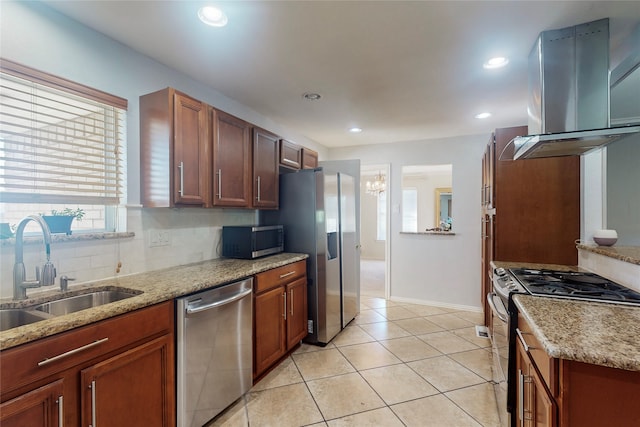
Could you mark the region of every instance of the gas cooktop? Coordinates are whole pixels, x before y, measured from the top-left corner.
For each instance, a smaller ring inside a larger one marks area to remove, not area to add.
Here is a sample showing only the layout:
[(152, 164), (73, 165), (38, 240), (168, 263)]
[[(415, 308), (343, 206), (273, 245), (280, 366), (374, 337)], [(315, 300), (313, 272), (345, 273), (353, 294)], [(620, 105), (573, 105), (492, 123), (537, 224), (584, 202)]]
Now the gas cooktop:
[(640, 305), (640, 293), (593, 273), (585, 272), (573, 272), (539, 269), (516, 268), (508, 270), (511, 274), (530, 294), (535, 295), (586, 300), (623, 304)]

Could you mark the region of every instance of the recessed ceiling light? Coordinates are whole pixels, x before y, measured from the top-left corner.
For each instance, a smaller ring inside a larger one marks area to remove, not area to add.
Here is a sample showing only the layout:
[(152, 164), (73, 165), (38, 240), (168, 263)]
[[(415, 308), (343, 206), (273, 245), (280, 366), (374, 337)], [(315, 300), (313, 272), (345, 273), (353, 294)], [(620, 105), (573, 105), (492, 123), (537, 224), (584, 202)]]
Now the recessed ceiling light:
[(349, 129), (349, 132), (354, 133), (358, 133), (362, 132), (362, 129), (358, 127), (353, 127)]
[(211, 26), (219, 27), (223, 27), (228, 23), (228, 19), (225, 13), (221, 10), (215, 7), (211, 6), (205, 6), (199, 9), (198, 14), (199, 19), (204, 23)]
[(302, 94), (302, 97), (307, 100), (312, 101), (320, 100), (322, 96), (318, 93), (310, 92), (306, 92)]
[(487, 112), (483, 112), (483, 113), (476, 114), (474, 117), (478, 119), (483, 119), (487, 118), (491, 116), (491, 113)]
[(507, 65), (509, 61), (506, 57), (495, 57), (490, 59), (483, 64), (484, 69), (493, 69), (502, 67)]

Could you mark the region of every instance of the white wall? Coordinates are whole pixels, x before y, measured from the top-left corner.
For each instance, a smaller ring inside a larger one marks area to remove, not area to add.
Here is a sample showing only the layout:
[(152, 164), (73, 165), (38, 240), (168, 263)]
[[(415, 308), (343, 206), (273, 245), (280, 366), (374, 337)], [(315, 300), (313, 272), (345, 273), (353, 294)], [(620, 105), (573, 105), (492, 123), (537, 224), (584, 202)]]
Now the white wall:
[[(390, 264), (391, 274), (390, 287), (391, 299), (420, 302), (432, 302), (457, 306), (480, 308), (480, 209), (481, 159), (489, 135), (478, 135), (442, 139), (329, 149), (330, 159), (341, 159), (360, 158), (363, 165), (389, 162), (391, 171), (387, 197), (391, 197), (391, 227), (390, 231), (391, 247)], [(453, 164), (453, 203), (455, 211), (454, 227), (456, 235), (450, 236), (401, 234), (401, 168), (405, 165), (428, 164), (448, 164)]]
[[(119, 275), (152, 270), (219, 257), (216, 250), (221, 225), (255, 223), (255, 210), (193, 209), (140, 209), (139, 153), (139, 96), (170, 86), (174, 87), (203, 101), (282, 136), (318, 151), (320, 159), (326, 158), (326, 148), (287, 130), (265, 117), (210, 88), (66, 17), (37, 2), (11, 2), (3, 1), (1, 5), (0, 23), (1, 57), (128, 99), (129, 105), (127, 114), (128, 174), (128, 231), (135, 232), (136, 238), (53, 243), (52, 248), (52, 259), (57, 268), (58, 276), (65, 274), (78, 279), (76, 283), (114, 276), (117, 262), (124, 263)], [(0, 281), (0, 297), (11, 297), (13, 246), (3, 242), (0, 248)], [(26, 244), (25, 249), (25, 262), (29, 279), (34, 277), (33, 269), (42, 259), (42, 245)], [(149, 248), (149, 234), (153, 231), (167, 231), (170, 237), (171, 245)]]

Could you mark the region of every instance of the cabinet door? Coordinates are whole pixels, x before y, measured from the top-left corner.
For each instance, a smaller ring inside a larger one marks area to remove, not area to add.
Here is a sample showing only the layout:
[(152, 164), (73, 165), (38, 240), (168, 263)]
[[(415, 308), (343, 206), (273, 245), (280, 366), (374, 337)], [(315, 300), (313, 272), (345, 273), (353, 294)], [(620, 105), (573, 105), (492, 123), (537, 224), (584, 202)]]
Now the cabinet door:
[(290, 168), (295, 169), (301, 169), (302, 165), (302, 147), (292, 142), (282, 139), (280, 142), (280, 165)]
[(64, 425), (63, 394), (63, 380), (60, 379), (17, 397), (0, 405), (0, 424), (4, 427), (38, 427), (42, 426), (51, 427), (56, 427)]
[(279, 179), (278, 169), (279, 147), (279, 141), (277, 136), (258, 128), (254, 128), (253, 135), (253, 206), (257, 208), (278, 208), (278, 189)]
[(287, 298), (287, 349), (290, 349), (302, 340), (307, 334), (307, 279), (304, 277), (291, 283), (286, 286)]
[(168, 334), (131, 349), (81, 371), (81, 403), (82, 425), (119, 427), (128, 425), (133, 426), (175, 426), (175, 403), (173, 334)]
[(555, 427), (557, 424), (557, 404), (550, 395), (538, 373), (535, 366), (519, 339), (518, 338), (516, 346), (516, 370), (517, 374), (516, 403), (516, 410), (517, 424), (526, 427)]
[(312, 169), (318, 167), (318, 153), (305, 147), (302, 150), (302, 169)]
[(211, 117), (213, 141), (213, 206), (246, 207), (251, 207), (251, 171), (250, 167), (251, 155), (251, 137), (249, 124), (233, 116), (218, 110), (211, 109)]
[(257, 376), (266, 370), (284, 354), (286, 350), (285, 319), (285, 301), (286, 295), (284, 286), (280, 286), (255, 296), (255, 313), (254, 322), (255, 340), (254, 338), (255, 352), (254, 375)]
[(207, 109), (206, 105), (185, 95), (174, 93), (174, 160), (173, 164), (174, 184), (174, 196), (175, 204), (182, 205), (209, 205), (209, 190), (210, 152), (207, 128)]

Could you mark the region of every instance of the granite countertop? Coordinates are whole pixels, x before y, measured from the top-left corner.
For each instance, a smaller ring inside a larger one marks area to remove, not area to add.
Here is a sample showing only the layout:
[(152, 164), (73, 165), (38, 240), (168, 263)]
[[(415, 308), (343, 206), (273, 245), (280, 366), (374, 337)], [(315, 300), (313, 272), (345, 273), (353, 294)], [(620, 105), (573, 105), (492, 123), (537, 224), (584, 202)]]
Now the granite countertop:
[(640, 247), (636, 246), (599, 246), (580, 243), (576, 245), (577, 249), (584, 250), (609, 257), (630, 263), (640, 265)]
[[(97, 290), (104, 290), (112, 288), (122, 288), (143, 293), (127, 299), (53, 318), (0, 332), (0, 350), (4, 350), (18, 345), (49, 336), (111, 317), (156, 304), (198, 291), (245, 278), (261, 272), (308, 258), (307, 254), (283, 253), (254, 260), (219, 259), (148, 272), (102, 280), (75, 286), (69, 286), (69, 293), (88, 289)], [(59, 289), (32, 294), (36, 297), (24, 301), (0, 300), (0, 308), (19, 308), (59, 299), (60, 295)]]
[(513, 299), (520, 312), (527, 320), (531, 326), (534, 334), (551, 357), (640, 372), (640, 312), (640, 308), (615, 304), (600, 303), (524, 295), (514, 295)]

